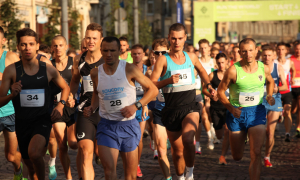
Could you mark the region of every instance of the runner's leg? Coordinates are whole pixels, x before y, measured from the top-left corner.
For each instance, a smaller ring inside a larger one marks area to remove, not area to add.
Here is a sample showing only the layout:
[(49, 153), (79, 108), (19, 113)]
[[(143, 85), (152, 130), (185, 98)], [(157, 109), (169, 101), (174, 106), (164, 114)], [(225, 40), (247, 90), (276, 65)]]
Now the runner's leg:
[[(106, 146), (99, 145), (98, 148), (100, 157), (104, 171), (105, 175), (105, 180), (113, 180), (117, 179), (117, 175), (116, 171), (117, 161), (119, 153), (119, 150), (114, 148), (110, 148)], [(132, 176), (136, 178), (137, 165), (138, 159), (136, 158), (137, 159), (132, 159), (130, 163), (135, 165), (132, 170), (132, 172), (135, 172), (134, 176)], [(135, 151), (136, 155), (137, 153), (137, 148)], [(123, 163), (124, 165), (124, 162)], [(125, 168), (124, 169), (125, 171)], [(126, 171), (125, 172), (126, 174)]]
[[(138, 168), (136, 168), (138, 164), (137, 165), (138, 159), (138, 148), (136, 148), (136, 149), (130, 152), (120, 152), (123, 162), (123, 166), (125, 174), (125, 180), (134, 180), (136, 179), (137, 169)], [(137, 163), (134, 163), (135, 162)]]
[(15, 132), (9, 132), (8, 130), (4, 129), (3, 131), (5, 142), (5, 146), (4, 148), (5, 152), (5, 156), (7, 160), (8, 161), (12, 163), (14, 167), (14, 171), (19, 173), (21, 160), (21, 155), (19, 151), (17, 151), (18, 145), (17, 137)]

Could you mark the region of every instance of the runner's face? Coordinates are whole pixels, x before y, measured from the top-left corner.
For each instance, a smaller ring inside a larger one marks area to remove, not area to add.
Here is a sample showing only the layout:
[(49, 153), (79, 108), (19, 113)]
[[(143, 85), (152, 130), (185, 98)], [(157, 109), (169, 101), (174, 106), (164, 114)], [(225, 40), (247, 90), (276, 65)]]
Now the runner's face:
[(182, 51), (183, 51), (184, 46), (186, 39), (186, 35), (184, 30), (180, 30), (182, 31), (171, 31), (168, 37), (169, 43), (170, 41), (171, 50), (175, 52)]
[(131, 55), (133, 59), (133, 62), (137, 64), (142, 61), (142, 60), (145, 55), (145, 52), (144, 54), (143, 49), (139, 48), (135, 48), (137, 49), (132, 49), (131, 51)]
[(215, 59), (217, 55), (217, 54), (220, 52), (216, 50), (212, 52), (211, 51), (211, 56), (214, 60)]
[(102, 56), (104, 60), (107, 65), (113, 65), (118, 61), (119, 57), (120, 49), (119, 51), (117, 43), (116, 41), (110, 42), (105, 42), (105, 40), (102, 44), (101, 49)]
[(0, 33), (0, 48), (2, 49), (3, 44), (5, 44), (6, 38), (5, 40), (4, 34)]
[(206, 56), (210, 55), (210, 49), (211, 49), (209, 45), (210, 44), (204, 43), (203, 43), (199, 45), (199, 50), (202, 56)]
[(101, 41), (102, 41), (101, 33), (99, 31), (95, 30), (96, 31), (91, 30), (87, 30), (86, 32), (85, 39), (87, 47), (88, 50), (92, 52), (99, 50), (100, 50)]
[(83, 53), (88, 50), (87, 47), (85, 39), (83, 40), (82, 40), (81, 44), (82, 42), (81, 47), (81, 53)]
[(35, 37), (29, 36), (24, 36), (20, 38), (20, 41), (18, 45), (18, 50), (20, 51), (21, 55), (25, 60), (29, 60), (33, 59), (36, 55), (36, 51), (37, 52), (39, 48), (39, 44), (36, 41)]
[(273, 63), (274, 58), (274, 54), (273, 51), (269, 50), (264, 50), (262, 53), (262, 59), (265, 65), (271, 65), (269, 64)]
[(295, 55), (296, 57), (300, 57), (300, 44), (296, 46), (295, 47), (294, 52), (295, 50)]
[(257, 54), (258, 50), (256, 48), (254, 43), (252, 42), (248, 42), (250, 43), (245, 43), (241, 44), (241, 47), (239, 51), (241, 56), (243, 60), (247, 61), (249, 63), (255, 62), (256, 61), (255, 58)]
[(66, 50), (67, 52), (68, 47), (65, 40), (62, 38), (58, 38), (60, 39), (56, 39), (52, 41), (52, 50), (54, 53), (56, 58), (57, 56), (58, 58), (63, 56), (66, 55)]
[(283, 46), (278, 46), (277, 49), (277, 55), (280, 57), (285, 57), (287, 53), (287, 51), (286, 47), (282, 45)]
[(234, 48), (232, 52), (233, 56), (235, 60), (240, 60), (241, 57), (239, 53), (239, 48)]
[(194, 47), (192, 46), (188, 46), (188, 52), (194, 53), (195, 51)]
[(129, 47), (128, 43), (125, 41), (120, 41), (121, 47), (121, 52), (122, 54), (126, 52)]
[[(155, 46), (154, 51), (168, 51), (167, 47), (165, 46)], [(161, 52), (159, 55), (157, 55), (153, 53), (154, 55), (154, 62), (153, 63), (151, 62), (153, 64), (155, 64), (157, 59), (160, 57), (158, 56), (162, 56)]]
[(228, 63), (226, 59), (224, 57), (220, 57), (222, 58), (219, 58), (216, 62), (219, 70), (224, 71), (226, 70), (226, 67)]

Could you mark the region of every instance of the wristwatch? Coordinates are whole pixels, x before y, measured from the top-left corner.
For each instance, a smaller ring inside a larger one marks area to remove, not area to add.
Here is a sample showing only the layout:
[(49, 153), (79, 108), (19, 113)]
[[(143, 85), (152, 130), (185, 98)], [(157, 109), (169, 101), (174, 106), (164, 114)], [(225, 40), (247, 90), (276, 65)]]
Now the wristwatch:
[(58, 101), (64, 105), (67, 103), (63, 100)]
[(139, 111), (142, 107), (142, 104), (140, 102), (136, 102), (135, 105)]

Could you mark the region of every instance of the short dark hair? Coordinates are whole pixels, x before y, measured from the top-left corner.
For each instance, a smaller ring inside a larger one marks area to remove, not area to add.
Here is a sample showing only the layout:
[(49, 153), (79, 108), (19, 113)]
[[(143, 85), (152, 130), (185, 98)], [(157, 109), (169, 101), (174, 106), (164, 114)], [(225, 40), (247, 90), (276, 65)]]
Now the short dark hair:
[(111, 36), (107, 36), (109, 37), (104, 37), (101, 43), (101, 48), (103, 43), (103, 42), (107, 42), (110, 43), (115, 41), (116, 43), (117, 41), (118, 50), (120, 50), (120, 45), (121, 47), (119, 39), (115, 37)]
[(72, 53), (74, 53), (76, 56), (76, 51), (73, 49), (69, 49), (67, 52), (67, 56), (68, 56)]
[(227, 61), (227, 57), (225, 53), (218, 53), (216, 57), (216, 61), (220, 59), (221, 58), (225, 58)]
[(159, 46), (163, 46), (167, 47), (168, 50), (169, 48), (169, 44), (167, 39), (165, 38), (161, 38), (159, 39), (155, 39), (152, 44), (152, 50), (154, 50), (157, 45)]
[(247, 44), (251, 42), (253, 42), (255, 46), (256, 49), (256, 43), (254, 39), (250, 38), (246, 38), (242, 40), (241, 40), (239, 44), (239, 48), (242, 49), (240, 48), (242, 44)]
[(52, 40), (53, 42), (53, 40), (62, 39), (67, 43), (66, 38), (64, 36), (60, 35), (56, 35)]
[(205, 43), (209, 45), (209, 41), (206, 39), (200, 39), (198, 42), (199, 47), (201, 43), (202, 44), (206, 44)]
[(232, 51), (237, 48), (239, 49), (239, 46), (234, 46), (232, 49)]
[(268, 44), (262, 46), (262, 51), (266, 51), (269, 50), (273, 52), (274, 50), (274, 48)]
[(121, 36), (119, 39), (119, 41), (126, 41), (128, 44), (128, 38), (125, 36)]
[(132, 46), (131, 50), (135, 49), (139, 49), (139, 48), (143, 50), (144, 53), (144, 50), (143, 45), (139, 44), (136, 44)]
[(294, 47), (300, 44), (300, 40), (297, 40), (293, 42), (293, 45)]
[(169, 33), (170, 35), (171, 31), (182, 31), (182, 29), (185, 33), (186, 35), (187, 33), (187, 31), (184, 25), (180, 23), (174, 23), (176, 24), (172, 24), (169, 29)]
[(29, 36), (34, 37), (36, 42), (38, 43), (38, 36), (36, 32), (29, 28), (25, 28), (18, 30), (16, 34), (17, 38), (17, 44), (21, 43), (20, 42), (20, 38), (25, 36)]
[(211, 48), (211, 52), (215, 51), (219, 51), (217, 52), (221, 51), (217, 48), (213, 47)]
[(92, 23), (88, 25), (86, 30), (99, 31), (101, 35), (102, 38), (103, 36), (103, 31), (102, 26), (97, 23)]
[(286, 44), (282, 42), (281, 42), (277, 44), (276, 49), (280, 46), (283, 46), (287, 48)]
[(40, 44), (39, 49), (39, 51), (41, 51), (45, 53), (49, 53), (50, 55), (51, 51), (50, 47), (45, 44)]
[(0, 26), (0, 33), (2, 33), (4, 38), (4, 29)]
[(216, 44), (218, 44), (220, 47), (221, 45), (218, 41), (214, 41), (212, 44), (212, 46)]

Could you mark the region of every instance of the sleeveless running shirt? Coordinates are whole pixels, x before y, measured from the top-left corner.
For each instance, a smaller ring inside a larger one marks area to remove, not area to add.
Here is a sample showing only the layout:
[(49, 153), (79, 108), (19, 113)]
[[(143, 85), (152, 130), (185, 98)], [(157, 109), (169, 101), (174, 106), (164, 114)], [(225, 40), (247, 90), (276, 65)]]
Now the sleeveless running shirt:
[(190, 58), (187, 53), (183, 51), (186, 60), (184, 64), (180, 65), (177, 64), (173, 62), (173, 61), (168, 54), (165, 54), (167, 61), (167, 68), (166, 73), (161, 77), (161, 81), (169, 78), (173, 75), (179, 73), (179, 82), (175, 84), (168, 84), (167, 86), (163, 87), (163, 93), (165, 100), (165, 106), (168, 107), (175, 107), (189, 104), (194, 101), (196, 95), (195, 84), (194, 66)]
[[(212, 89), (213, 87), (216, 91), (221, 81), (218, 77), (217, 72), (219, 71), (217, 70), (216, 70), (214, 71), (213, 72), (214, 75), (213, 78), (210, 82), (212, 86)], [(211, 107), (215, 109), (221, 110), (225, 110), (226, 108), (219, 100), (217, 101), (213, 101), (215, 100), (211, 99)], [(230, 98), (229, 97), (229, 92), (227, 89), (225, 92), (226, 97)]]
[(235, 63), (234, 65), (236, 69), (237, 75), (236, 82), (235, 84), (231, 84), (229, 85), (230, 95), (230, 99), (229, 97), (230, 102), (233, 106), (240, 107), (244, 107), (255, 106), (260, 104), (263, 102), (264, 88), (265, 78), (264, 65), (261, 61), (257, 61), (258, 65), (258, 68), (256, 72), (251, 74), (245, 72), (242, 68), (240, 64), (240, 62)]
[(293, 55), (292, 57), (291, 55), (291, 60), (294, 62), (295, 70), (296, 71), (294, 81), (294, 85), (290, 86), (293, 88), (300, 88), (300, 61), (296, 59), (297, 58)]
[(133, 58), (131, 56), (131, 52), (127, 52), (127, 59), (121, 59), (120, 55), (119, 58), (121, 60), (123, 60), (129, 63), (133, 63)]
[[(273, 69), (271, 73), (272, 79), (273, 77), (274, 83), (277, 85), (275, 86), (279, 86), (280, 83), (279, 78), (278, 65), (277, 63), (273, 63)], [(268, 95), (267, 94), (266, 87), (266, 82), (264, 85), (264, 96)]]
[(80, 94), (80, 98), (78, 108), (79, 111), (82, 111), (84, 107), (86, 107), (90, 106), (93, 92), (93, 83), (91, 79), (90, 74), (91, 69), (96, 68), (100, 65), (104, 63), (103, 57), (98, 61), (92, 64), (89, 64), (85, 62), (85, 59), (88, 51), (87, 51), (83, 53), (80, 59), (78, 69), (79, 67), (80, 74), (82, 78), (82, 84)]
[[(141, 85), (142, 84), (140, 84), (136, 81), (135, 80), (136, 94), (138, 96), (140, 96), (139, 101), (141, 99), (144, 94), (144, 91)], [(144, 76), (147, 71), (147, 66), (143, 64), (143, 72)]]
[(126, 118), (122, 116), (120, 110), (125, 107), (134, 104), (136, 101), (136, 87), (131, 85), (130, 84), (127, 79), (125, 68), (126, 68), (126, 61), (120, 60), (116, 72), (112, 75), (107, 75), (103, 68), (103, 64), (98, 67), (98, 86), (97, 88), (99, 100), (99, 113), (100, 117), (110, 120), (117, 121), (125, 121), (134, 119), (137, 113), (134, 113), (130, 118)]
[(21, 81), (22, 87), (22, 91), (15, 97), (14, 97), (12, 101), (15, 109), (15, 115), (16, 119), (23, 120), (31, 120), (37, 117), (48, 113), (48, 108), (50, 101), (50, 87), (48, 84), (48, 79), (47, 74), (46, 63), (39, 61), (39, 69), (36, 74), (31, 76), (26, 74), (23, 67), (22, 62), (23, 61), (19, 61), (15, 63), (16, 71), (16, 82)]
[[(286, 79), (286, 81), (288, 89), (284, 91), (280, 91), (279, 90), (280, 94), (285, 94), (291, 92), (290, 77), (291, 77), (290, 70), (290, 66), (291, 68), (290, 63), (291, 63), (290, 59), (287, 59), (285, 63), (286, 64), (280, 65), (283, 67)], [(275, 63), (280, 64), (278, 61), (279, 60), (274, 60)], [(282, 86), (282, 84), (283, 83), (279, 82), (279, 86)]]
[[(0, 108), (0, 117), (5, 117), (11, 115), (15, 113), (14, 108), (12, 102), (13, 101), (9, 101), (6, 105)], [(7, 53), (7, 51), (3, 51), (0, 61), (0, 72), (3, 73), (5, 68), (5, 61)], [(8, 92), (8, 96), (10, 93), (10, 89)]]

